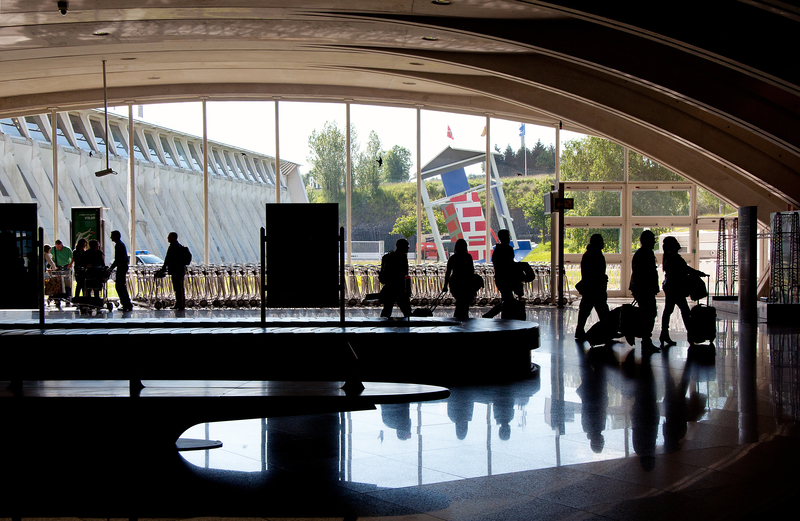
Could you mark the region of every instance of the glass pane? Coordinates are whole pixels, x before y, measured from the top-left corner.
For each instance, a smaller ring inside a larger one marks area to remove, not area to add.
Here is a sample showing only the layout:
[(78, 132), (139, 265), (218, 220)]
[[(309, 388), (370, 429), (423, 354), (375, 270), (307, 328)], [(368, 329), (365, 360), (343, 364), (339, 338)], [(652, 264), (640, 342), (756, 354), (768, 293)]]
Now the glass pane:
[(727, 204), (710, 192), (698, 187), (697, 192), (697, 216), (723, 216), (737, 213), (737, 209)]
[(565, 231), (565, 253), (583, 254), (585, 251), (590, 238), (593, 234), (598, 233), (602, 235), (604, 240), (605, 245), (603, 251), (604, 254), (620, 253), (621, 237), (621, 228), (567, 228)]
[(111, 133), (116, 146), (115, 147), (117, 156), (127, 157), (128, 153), (127, 144), (124, 138), (120, 129), (117, 125), (110, 124)]
[(180, 166), (179, 162), (178, 162), (174, 156), (171, 148), (167, 140), (164, 136), (159, 136), (163, 151), (169, 163), (171, 163), (175, 166)]
[(10, 135), (20, 137), (24, 137), (19, 127), (20, 123), (18, 118), (6, 118), (4, 119), (0, 119), (0, 132)]
[[(94, 119), (90, 119), (91, 124), (92, 128), (98, 148), (101, 152), (105, 153), (105, 149), (106, 145), (104, 140), (105, 138), (105, 132), (102, 123)], [(77, 130), (76, 133), (77, 136)]]
[(143, 152), (144, 148), (142, 146), (138, 134), (134, 134), (134, 157), (143, 161), (151, 161)]
[(187, 170), (192, 170), (191, 164), (188, 159), (182, 145), (179, 140), (175, 139), (174, 138), (173, 143), (175, 144), (180, 162), (179, 166)]
[(218, 170), (221, 174), (229, 177), (233, 177), (232, 174), (228, 171), (217, 150), (212, 150), (213, 156), (217, 166)]
[(144, 133), (148, 149), (153, 162), (157, 163), (161, 163), (163, 164), (158, 153), (158, 152), (154, 138), (148, 133)]
[(624, 181), (624, 150), (622, 146), (602, 138), (587, 136), (586, 138), (571, 140), (564, 143), (564, 148), (561, 154), (561, 180), (566, 181)]
[(632, 215), (641, 217), (654, 216), (690, 216), (690, 195), (688, 190), (672, 190), (668, 191), (654, 190), (649, 191), (635, 190), (632, 193)]
[[(58, 145), (72, 147), (74, 146), (69, 140), (64, 129), (63, 124), (61, 118), (57, 116), (56, 119), (57, 124), (55, 125), (56, 129), (56, 138)], [(51, 124), (51, 128), (53, 128), (52, 119), (52, 114), (49, 119)]]
[[(188, 145), (191, 157), (194, 165), (196, 169), (202, 172), (203, 171), (202, 150), (202, 146), (199, 155), (195, 147), (191, 142)], [(213, 174), (215, 171), (213, 164), (213, 161), (209, 161), (209, 172)]]
[(70, 113), (69, 118), (78, 145), (81, 149), (92, 152), (93, 150), (89, 141), (90, 138), (83, 124), (83, 121), (77, 116)]
[(566, 191), (565, 198), (574, 198), (574, 209), (565, 211), (565, 216), (612, 216), (616, 217), (621, 216), (621, 191)]
[(629, 155), (629, 181), (685, 181), (682, 177), (663, 166), (650, 159), (630, 150)]
[(649, 230), (654, 233), (656, 240), (656, 244), (653, 250), (657, 253), (663, 253), (662, 248), (663, 239), (669, 236), (675, 237), (681, 245), (679, 252), (682, 255), (686, 255), (689, 253), (690, 241), (690, 227), (684, 227), (674, 228), (670, 227), (657, 227), (652, 228), (632, 228), (632, 236), (631, 251), (637, 250), (640, 246), (639, 240), (641, 235), (644, 230)]
[(49, 141), (45, 136), (42, 129), (40, 127), (39, 121), (37, 117), (27, 116), (25, 119), (28, 128), (28, 132), (32, 139), (42, 142), (47, 142)]

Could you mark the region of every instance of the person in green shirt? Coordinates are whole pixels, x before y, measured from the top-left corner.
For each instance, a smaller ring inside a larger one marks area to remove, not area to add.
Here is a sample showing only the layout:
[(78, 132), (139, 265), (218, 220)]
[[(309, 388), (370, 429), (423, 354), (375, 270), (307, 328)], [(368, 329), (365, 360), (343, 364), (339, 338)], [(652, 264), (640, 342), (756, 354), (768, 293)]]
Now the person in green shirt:
[(58, 269), (71, 269), (73, 264), (73, 253), (71, 249), (63, 245), (62, 241), (56, 239), (54, 248), (51, 249), (51, 256)]

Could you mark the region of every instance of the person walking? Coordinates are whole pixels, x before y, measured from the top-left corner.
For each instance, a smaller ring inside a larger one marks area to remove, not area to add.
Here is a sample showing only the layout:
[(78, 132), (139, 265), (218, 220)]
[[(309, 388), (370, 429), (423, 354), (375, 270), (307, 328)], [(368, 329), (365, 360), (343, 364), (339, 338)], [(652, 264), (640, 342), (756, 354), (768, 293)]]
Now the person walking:
[(690, 309), (686, 299), (690, 291), (690, 276), (706, 277), (706, 274), (689, 266), (679, 253), (680, 245), (675, 237), (669, 236), (664, 238), (662, 245), (664, 251), (662, 266), (665, 277), (663, 285), (665, 296), (665, 305), (662, 315), (661, 331), (659, 339), (662, 347), (677, 345), (669, 336), (669, 321), (676, 305), (679, 309), (686, 330), (690, 334)]
[(409, 248), (409, 242), (404, 239), (397, 239), (395, 250), (386, 254), (383, 259), (379, 279), (384, 286), (381, 291), (381, 301), (384, 305), (380, 316), (387, 318), (391, 317), (393, 307), (396, 302), (404, 317), (410, 317), (411, 311), (409, 296), (409, 289), (406, 282), (409, 272), (407, 255)]
[(85, 261), (84, 254), (86, 250), (88, 242), (85, 238), (82, 238), (77, 241), (74, 251), (73, 249), (73, 262), (76, 284), (75, 297), (78, 297), (85, 288), (86, 263)]
[(511, 237), (508, 229), (498, 230), (497, 237), (500, 243), (495, 246), (491, 259), (495, 275), (495, 284), (501, 295), (501, 302), (481, 317), (486, 318), (492, 318), (499, 313), (503, 319), (524, 319), (524, 307), (515, 297), (515, 293), (521, 295), (523, 290), (522, 281), (518, 267), (516, 266), (514, 250), (511, 244)]
[(449, 289), (455, 300), (455, 305), (454, 318), (459, 319), (465, 319), (469, 318), (469, 308), (472, 302), (475, 297), (476, 291), (474, 287), (474, 264), (472, 256), (468, 253), (468, 245), (465, 239), (457, 239), (455, 246), (454, 254), (448, 259), (444, 282), (443, 291), (447, 291)]
[(162, 276), (165, 271), (171, 276), (175, 298), (174, 310), (185, 310), (185, 294), (184, 281), (186, 270), (186, 266), (191, 262), (188, 258), (188, 249), (178, 242), (178, 234), (175, 232), (170, 232), (167, 238), (169, 245), (162, 268), (158, 271)]
[(657, 315), (656, 295), (660, 292), (656, 260), (653, 250), (656, 243), (655, 237), (652, 231), (644, 230), (640, 237), (640, 247), (635, 253), (632, 260), (632, 270), (629, 288), (633, 296), (638, 303), (642, 315), (641, 323), (637, 325), (639, 332), (643, 354), (650, 354), (661, 350), (652, 343), (652, 333)]
[(609, 311), (607, 300), (607, 293), (608, 277), (606, 273), (606, 262), (602, 251), (605, 245), (601, 234), (593, 234), (590, 238), (580, 263), (581, 271), (581, 280), (576, 287), (581, 295), (575, 336), (575, 340), (582, 340), (586, 337), (585, 326), (593, 308), (596, 311), (601, 322), (608, 315)]
[(110, 235), (111, 240), (115, 243), (115, 255), (114, 260), (110, 267), (110, 271), (116, 269), (115, 280), (115, 287), (120, 300), (121, 309), (125, 312), (132, 311), (132, 305), (127, 288), (126, 277), (129, 267), (129, 260), (127, 250), (125, 245), (121, 240), (121, 233), (117, 230), (113, 230)]

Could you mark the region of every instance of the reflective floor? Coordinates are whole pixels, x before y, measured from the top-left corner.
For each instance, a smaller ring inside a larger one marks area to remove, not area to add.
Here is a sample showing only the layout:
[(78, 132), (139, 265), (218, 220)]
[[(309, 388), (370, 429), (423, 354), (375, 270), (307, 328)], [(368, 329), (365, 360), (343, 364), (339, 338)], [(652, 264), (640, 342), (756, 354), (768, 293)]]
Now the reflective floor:
[[(800, 360), (800, 328), (740, 325), (735, 315), (719, 313), (715, 344), (689, 347), (679, 318), (672, 316), (671, 335), (679, 344), (649, 356), (623, 342), (595, 349), (574, 340), (577, 305), (560, 310), (546, 307), (529, 308), (527, 317), (541, 325), (541, 347), (532, 353), (532, 361), (541, 368), (538, 378), (501, 385), (451, 388), (452, 396), (442, 401), (383, 406), (373, 411), (202, 424), (189, 429), (183, 436), (223, 441), (222, 449), (181, 453), (180, 459), (199, 491), (231, 497), (229, 501), (213, 501), (198, 495), (185, 515), (250, 516), (266, 519), (399, 519), (411, 520), (520, 519), (670, 519), (680, 515), (713, 519), (745, 519), (784, 515), (783, 508), (797, 504), (800, 481)], [(140, 311), (137, 318), (176, 319), (173, 311)], [(120, 465), (130, 464), (120, 452)], [(377, 314), (378, 309), (354, 313)], [(101, 320), (115, 320), (115, 312)]]

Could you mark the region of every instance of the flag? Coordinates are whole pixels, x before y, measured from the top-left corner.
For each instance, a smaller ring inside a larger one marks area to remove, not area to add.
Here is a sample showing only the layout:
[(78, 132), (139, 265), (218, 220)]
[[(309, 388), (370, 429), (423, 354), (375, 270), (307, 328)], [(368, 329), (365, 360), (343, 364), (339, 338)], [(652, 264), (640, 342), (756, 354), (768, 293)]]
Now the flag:
[(485, 137), (486, 135), (486, 127), (485, 125), (481, 134), (481, 137)]
[(454, 139), (452, 131), (448, 125), (447, 130), (447, 137), (451, 139)]
[(519, 135), (520, 137), (524, 137), (525, 135), (525, 124), (523, 123), (521, 123), (519, 129)]

